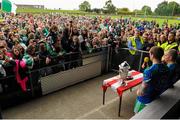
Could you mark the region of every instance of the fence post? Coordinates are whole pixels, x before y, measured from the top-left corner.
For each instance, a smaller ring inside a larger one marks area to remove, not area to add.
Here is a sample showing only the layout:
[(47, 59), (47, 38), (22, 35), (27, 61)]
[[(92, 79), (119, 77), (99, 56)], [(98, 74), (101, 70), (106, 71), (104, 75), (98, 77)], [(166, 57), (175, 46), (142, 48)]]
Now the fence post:
[(111, 45), (108, 45), (107, 57), (106, 66), (106, 72), (110, 71), (109, 70), (109, 68), (110, 64), (109, 66), (110, 62), (110, 57), (112, 54), (110, 56), (110, 51)]
[(32, 78), (32, 73), (29, 69), (29, 77), (31, 89), (32, 97), (34, 97), (34, 88)]
[[(143, 52), (140, 52), (142, 54), (140, 55), (139, 68), (138, 69), (139, 72), (141, 70), (142, 59), (143, 59)], [(138, 51), (139, 52), (139, 51)]]

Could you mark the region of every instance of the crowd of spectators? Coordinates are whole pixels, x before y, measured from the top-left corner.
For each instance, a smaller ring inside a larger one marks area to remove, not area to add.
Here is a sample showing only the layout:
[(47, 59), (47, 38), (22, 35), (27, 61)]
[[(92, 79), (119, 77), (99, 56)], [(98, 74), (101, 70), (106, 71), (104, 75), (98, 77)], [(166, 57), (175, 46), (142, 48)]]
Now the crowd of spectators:
[[(118, 49), (122, 47), (128, 47), (129, 38), (134, 36), (137, 30), (144, 40), (144, 44), (142, 50), (149, 51), (152, 46), (160, 46), (168, 40), (169, 34), (172, 34), (172, 38), (179, 46), (180, 38), (180, 24), (176, 23), (169, 25), (166, 20), (161, 27), (155, 20), (151, 21), (141, 20), (134, 20), (130, 18), (125, 18), (113, 19), (109, 17), (102, 18), (101, 16), (92, 17), (80, 16), (67, 16), (56, 14), (35, 15), (29, 14), (24, 14), (10, 15), (6, 14), (8, 15), (4, 15), (4, 21), (1, 21), (0, 26), (0, 76), (7, 76), (14, 73), (16, 75), (16, 79), (24, 79), (25, 81), (26, 76), (25, 71), (32, 69), (42, 68), (51, 65), (62, 63), (67, 60), (77, 60), (81, 58), (82, 54), (95, 52), (101, 50), (101, 48), (106, 46), (109, 44), (111, 45), (115, 53), (118, 53)], [(79, 66), (83, 63), (76, 61), (71, 64), (63, 66), (63, 70)], [(41, 74), (46, 75), (50, 72), (49, 69), (44, 69)], [(70, 54), (71, 54), (71, 58), (69, 57), (63, 57)], [(174, 49), (178, 50), (178, 46)], [(55, 71), (58, 69), (54, 69)], [(14, 67), (7, 67), (12, 66)]]

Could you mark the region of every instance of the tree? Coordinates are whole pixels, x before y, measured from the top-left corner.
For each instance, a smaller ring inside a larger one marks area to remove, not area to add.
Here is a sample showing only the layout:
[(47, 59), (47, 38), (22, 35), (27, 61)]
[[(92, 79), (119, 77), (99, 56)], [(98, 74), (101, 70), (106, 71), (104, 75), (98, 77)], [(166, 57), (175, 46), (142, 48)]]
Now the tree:
[(145, 15), (151, 15), (152, 13), (151, 7), (145, 5), (145, 6), (142, 7), (141, 11), (144, 12)]
[(127, 8), (117, 8), (116, 12), (117, 10), (117, 14), (122, 15), (132, 15), (132, 11), (131, 13), (130, 10)]
[(167, 5), (168, 7), (168, 2), (166, 1), (164, 1), (159, 4), (158, 5), (156, 9), (155, 8), (155, 13), (158, 15), (168, 15), (168, 9)]
[(179, 10), (180, 6), (178, 3), (177, 3), (173, 1), (171, 3), (170, 1), (168, 5), (169, 11), (170, 13), (168, 14), (171, 14), (173, 16), (180, 13), (180, 8)]
[(135, 9), (133, 12), (136, 18), (136, 15), (143, 15), (143, 12), (141, 10)]
[(94, 12), (98, 14), (103, 12), (103, 9), (101, 8), (95, 8), (90, 11), (93, 12)]
[(113, 4), (111, 0), (109, 0), (105, 2), (105, 6), (103, 7), (104, 9), (104, 13), (111, 13), (109, 14), (114, 13), (116, 12), (116, 8)]
[(87, 1), (85, 1), (79, 5), (79, 10), (83, 11), (87, 11), (86, 12), (91, 10), (91, 6), (89, 2)]
[(169, 3), (166, 1), (163, 2), (159, 4), (158, 5), (156, 9), (155, 8), (155, 13), (158, 15), (164, 15), (166, 16), (173, 15), (171, 16), (178, 15), (180, 14), (180, 4), (177, 3), (173, 1), (174, 2), (169, 2)]
[(119, 10), (126, 12), (130, 12), (131, 11), (127, 8), (120, 8)]

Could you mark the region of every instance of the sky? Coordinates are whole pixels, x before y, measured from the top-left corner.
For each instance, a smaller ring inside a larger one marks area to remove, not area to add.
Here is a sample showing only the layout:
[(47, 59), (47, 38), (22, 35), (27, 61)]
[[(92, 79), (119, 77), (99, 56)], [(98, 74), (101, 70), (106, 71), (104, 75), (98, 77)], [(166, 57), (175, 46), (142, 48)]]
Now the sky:
[[(78, 9), (79, 4), (83, 2), (85, 0), (9, 0), (12, 1), (18, 4), (41, 4), (45, 5), (45, 8), (57, 9), (60, 8), (64, 10), (69, 10)], [(163, 1), (165, 0), (113, 0), (112, 1), (113, 3), (116, 7), (121, 8), (126, 7), (130, 9), (131, 11), (135, 9), (140, 9), (145, 5), (147, 5), (151, 7), (153, 11), (157, 6), (157, 5)], [(86, 0), (91, 4), (91, 8), (102, 8), (107, 0)], [(180, 4), (180, 0), (166, 0), (167, 1), (175, 1)]]

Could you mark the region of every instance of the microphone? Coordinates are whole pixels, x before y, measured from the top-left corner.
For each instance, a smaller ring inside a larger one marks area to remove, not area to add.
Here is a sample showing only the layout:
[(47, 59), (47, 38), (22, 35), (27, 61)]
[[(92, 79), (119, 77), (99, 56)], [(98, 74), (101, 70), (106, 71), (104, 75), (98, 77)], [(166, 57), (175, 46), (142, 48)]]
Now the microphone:
[(144, 61), (142, 65), (143, 70), (144, 69), (150, 66), (148, 65), (149, 59), (149, 57), (146, 57), (145, 56)]
[(148, 63), (149, 61), (149, 57), (145, 57), (144, 60), (145, 63)]

